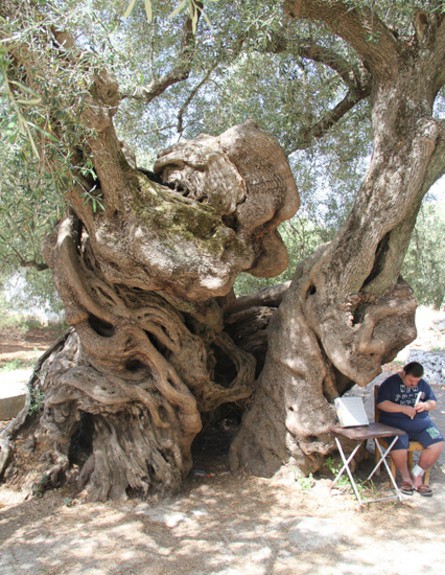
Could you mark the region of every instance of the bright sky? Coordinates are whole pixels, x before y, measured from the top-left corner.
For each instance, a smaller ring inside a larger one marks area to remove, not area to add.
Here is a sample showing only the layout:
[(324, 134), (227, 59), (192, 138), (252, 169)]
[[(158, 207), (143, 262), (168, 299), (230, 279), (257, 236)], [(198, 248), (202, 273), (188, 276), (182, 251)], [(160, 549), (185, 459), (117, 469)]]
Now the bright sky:
[(445, 201), (445, 176), (444, 176), (438, 180), (432, 187), (428, 193), (428, 195), (433, 196), (440, 202)]

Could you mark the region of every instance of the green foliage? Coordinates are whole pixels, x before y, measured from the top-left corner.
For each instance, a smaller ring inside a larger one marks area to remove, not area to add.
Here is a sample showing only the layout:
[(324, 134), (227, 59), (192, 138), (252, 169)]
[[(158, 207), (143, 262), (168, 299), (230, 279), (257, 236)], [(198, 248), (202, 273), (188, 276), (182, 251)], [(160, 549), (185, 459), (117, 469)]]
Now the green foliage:
[[(348, 214), (370, 156), (371, 129), (369, 103), (360, 102), (318, 142), (310, 138), (310, 128), (346, 96), (348, 89), (334, 69), (306, 57), (300, 46), (314, 41), (350, 63), (351, 69), (359, 65), (355, 54), (345, 42), (332, 36), (326, 29), (301, 21), (297, 25), (283, 17), (282, 3), (252, 0), (205, 0), (203, 17), (197, 22), (198, 3), (194, 0), (49, 0), (41, 3), (23, 3), (15, 18), (1, 20), (0, 59), (0, 160), (3, 168), (0, 177), (0, 278), (3, 283), (21, 265), (43, 264), (39, 248), (46, 233), (53, 231), (65, 208), (65, 195), (74, 181), (94, 181), (96, 172), (88, 157), (88, 131), (81, 127), (80, 117), (87, 101), (93, 73), (104, 67), (116, 75), (123, 97), (116, 121), (119, 136), (135, 150), (139, 165), (150, 168), (158, 151), (183, 138), (192, 138), (203, 132), (215, 134), (253, 117), (263, 129), (275, 135), (289, 155), (303, 203), (298, 219), (281, 227), (290, 255), (290, 269), (272, 283), (289, 280), (298, 262), (321, 242), (328, 241)], [(388, 23), (394, 33), (409, 40), (413, 33), (412, 19), (416, 9), (444, 11), (444, 2), (393, 0), (347, 0), (352, 9), (371, 10), (369, 41), (379, 41), (374, 27), (378, 17)], [(147, 104), (143, 94), (153, 83), (191, 61), (190, 74), (181, 82), (175, 84)], [(48, 40), (47, 29), (64, 30), (77, 38), (77, 46), (58, 46)], [(13, 55), (16, 50), (26, 50), (26, 58), (33, 58), (33, 78), (29, 78), (20, 67), (14, 66)], [(182, 51), (184, 20), (190, 15), (195, 23), (195, 46)], [(83, 195), (95, 214), (104, 208), (99, 190), (86, 186)], [(241, 277), (236, 284), (241, 294), (269, 282)], [(415, 277), (441, 278), (437, 265), (423, 263), (422, 274), (416, 269)], [(31, 272), (28, 280), (48, 292)], [(436, 114), (443, 115), (443, 99), (438, 99)]]
[[(205, 15), (203, 8), (206, 2), (218, 2), (218, 0), (182, 0), (175, 9), (171, 12), (170, 17), (172, 18), (184, 11), (188, 12), (192, 21), (192, 29), (195, 34), (198, 20), (198, 15), (202, 13)], [(152, 4), (151, 0), (143, 0), (146, 15), (148, 24), (152, 22), (153, 12)], [(130, 0), (127, 8), (124, 14), (125, 18), (129, 17), (132, 13), (135, 7), (137, 0)]]
[(0, 275), (0, 283), (8, 293), (8, 307), (23, 315), (33, 309), (37, 309), (44, 313), (62, 314), (62, 305), (53, 282), (50, 270), (40, 271), (31, 268), (19, 273), (16, 272), (11, 275)]
[(46, 300), (42, 306), (42, 291), (31, 283), (24, 285), (27, 290), (25, 293), (29, 293), (29, 288), (32, 288), (38, 292), (34, 299), (28, 301), (22, 293), (22, 298), (21, 305), (17, 305), (17, 300), (7, 300), (4, 293), (0, 291), (0, 338), (11, 340), (22, 338), (29, 330), (42, 328), (55, 330), (56, 334), (65, 328), (63, 323), (60, 319), (55, 323), (47, 324), (42, 324), (42, 321), (29, 313), (30, 309), (34, 306), (38, 306), (40, 301), (40, 310), (47, 312), (55, 312), (60, 311), (61, 306), (60, 302), (56, 303)]
[[(69, 150), (76, 139), (76, 126), (74, 106), (79, 107), (78, 98), (79, 92), (85, 92), (86, 86), (81, 77), (76, 79), (72, 70), (58, 64), (57, 50), (48, 43), (42, 29), (44, 23), (34, 21), (24, 9), (19, 20), (2, 22), (2, 43), (0, 53), (0, 159), (2, 166), (2, 174), (0, 178), (0, 246), (1, 264), (0, 271), (2, 278), (14, 271), (18, 265), (44, 267), (39, 249), (44, 235), (53, 229), (64, 208), (63, 191), (67, 190), (71, 181), (71, 159)], [(24, 45), (33, 59), (34, 78), (29, 78), (21, 67), (13, 65), (13, 50), (25, 50)]]
[(324, 227), (317, 227), (308, 220), (297, 215), (291, 220), (283, 223), (279, 228), (280, 233), (287, 247), (289, 256), (289, 264), (287, 269), (283, 273), (276, 277), (267, 279), (254, 277), (248, 274), (242, 274), (237, 278), (234, 288), (237, 295), (245, 295), (257, 292), (264, 287), (283, 283), (291, 279), (298, 264), (309, 255), (314, 252), (319, 245), (331, 239), (334, 231)]
[[(355, 476), (355, 481), (357, 490), (363, 497), (367, 496), (367, 498), (371, 492), (373, 498), (380, 492), (373, 482), (374, 481), (365, 481)], [(337, 476), (344, 464), (330, 455), (325, 461), (326, 466), (335, 478)], [(336, 486), (341, 489), (352, 491), (352, 486), (348, 476), (345, 472), (337, 481)]]
[(307, 491), (313, 488), (315, 484), (315, 481), (312, 473), (311, 473), (307, 476), (308, 477), (299, 475), (296, 479), (298, 485), (302, 490)]
[(44, 392), (40, 389), (36, 390), (32, 387), (28, 387), (29, 392), (31, 397), (31, 399), (28, 411), (30, 415), (37, 413), (43, 408), (45, 396)]
[[(325, 460), (325, 464), (327, 468), (334, 477), (336, 477), (342, 467), (341, 461), (337, 460), (334, 457), (330, 456)], [(340, 488), (352, 488), (350, 481), (347, 475), (343, 474), (339, 479), (336, 484)], [(357, 482), (358, 487), (360, 491), (360, 484)]]
[(35, 362), (34, 360), (27, 360), (16, 358), (12, 360), (5, 363), (0, 367), (0, 371), (6, 372), (15, 371), (15, 370), (29, 368), (33, 366)]
[(19, 266), (33, 263), (37, 266), (42, 266), (43, 262), (40, 250), (41, 243), (45, 234), (53, 228), (62, 211), (62, 203), (49, 174), (39, 170), (38, 162), (23, 150), (18, 143), (12, 144), (0, 136), (0, 160), (2, 167), (2, 176), (0, 180), (0, 253), (1, 257), (0, 274), (2, 278), (12, 273)]
[(422, 206), (404, 263), (402, 273), (406, 281), (410, 284), (414, 291), (419, 303), (432, 306), (437, 309), (445, 304), (445, 245), (443, 240), (445, 236), (445, 199), (440, 203), (427, 202)]
[(16, 313), (11, 313), (9, 304), (6, 300), (3, 294), (0, 293), (0, 337), (8, 335), (15, 334), (19, 335), (25, 333), (27, 328), (25, 319), (20, 315)]
[[(147, 17), (147, 21), (151, 23), (152, 17), (152, 7), (151, 0), (144, 0), (144, 5)], [(127, 8), (124, 13), (124, 18), (128, 17), (132, 13), (134, 8), (136, 4), (136, 0), (130, 0), (130, 1)]]
[[(371, 14), (377, 16), (384, 21), (390, 23), (394, 31), (397, 31), (399, 36), (412, 34), (412, 21), (415, 10), (422, 10), (430, 13), (439, 12), (445, 12), (445, 3), (441, 0), (380, 0), (377, 2), (374, 0), (345, 0), (345, 4), (347, 4), (354, 8), (361, 10), (366, 9), (370, 10)], [(370, 39), (375, 38), (372, 29), (370, 32)], [(374, 23), (371, 20), (370, 24)]]

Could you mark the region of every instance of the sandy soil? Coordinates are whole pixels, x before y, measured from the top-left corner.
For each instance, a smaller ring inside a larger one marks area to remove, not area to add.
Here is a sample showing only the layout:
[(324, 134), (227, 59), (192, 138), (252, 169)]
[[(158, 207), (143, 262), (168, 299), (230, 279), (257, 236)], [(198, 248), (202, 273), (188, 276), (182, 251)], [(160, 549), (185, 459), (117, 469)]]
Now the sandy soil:
[[(204, 440), (195, 459), (196, 467), (178, 497), (161, 501), (96, 504), (79, 502), (68, 488), (47, 493), (40, 499), (24, 500), (20, 492), (4, 486), (0, 487), (0, 574), (17, 575), (30, 571), (35, 574), (142, 575), (245, 575), (369, 575), (382, 572), (386, 575), (438, 575), (443, 573), (445, 558), (445, 459), (441, 459), (431, 472), (432, 499), (415, 494), (401, 503), (392, 501), (368, 504), (360, 511), (351, 490), (347, 486), (331, 489), (332, 479), (327, 476), (309, 480), (266, 480), (228, 472), (224, 452), (210, 453)], [(445, 430), (445, 387), (438, 384), (435, 388), (440, 404), (434, 419)], [(388, 478), (382, 473), (372, 492), (363, 492), (369, 496), (390, 494)], [(364, 479), (373, 462), (372, 455), (356, 473)], [(372, 386), (361, 392), (369, 399)]]

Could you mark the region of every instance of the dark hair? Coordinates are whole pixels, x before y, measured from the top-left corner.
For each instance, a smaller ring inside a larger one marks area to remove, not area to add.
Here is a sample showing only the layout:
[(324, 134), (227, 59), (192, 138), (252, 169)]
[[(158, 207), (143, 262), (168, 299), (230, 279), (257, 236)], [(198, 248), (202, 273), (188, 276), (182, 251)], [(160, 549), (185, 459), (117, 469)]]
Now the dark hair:
[(406, 375), (411, 375), (415, 377), (422, 377), (424, 373), (424, 369), (422, 365), (419, 363), (414, 361), (407, 364), (403, 367), (403, 371), (404, 371)]

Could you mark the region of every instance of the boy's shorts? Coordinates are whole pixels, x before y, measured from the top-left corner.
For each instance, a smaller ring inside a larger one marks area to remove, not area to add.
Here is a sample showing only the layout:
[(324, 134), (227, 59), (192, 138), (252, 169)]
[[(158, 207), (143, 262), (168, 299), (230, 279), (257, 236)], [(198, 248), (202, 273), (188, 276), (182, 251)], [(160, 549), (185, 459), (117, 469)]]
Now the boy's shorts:
[[(437, 443), (445, 440), (442, 434), (435, 424), (431, 424), (426, 429), (419, 431), (411, 431), (399, 437), (392, 450), (408, 449), (410, 441), (417, 441), (425, 448)], [(387, 440), (389, 444), (392, 439), (389, 438)]]

